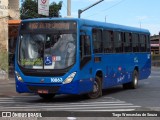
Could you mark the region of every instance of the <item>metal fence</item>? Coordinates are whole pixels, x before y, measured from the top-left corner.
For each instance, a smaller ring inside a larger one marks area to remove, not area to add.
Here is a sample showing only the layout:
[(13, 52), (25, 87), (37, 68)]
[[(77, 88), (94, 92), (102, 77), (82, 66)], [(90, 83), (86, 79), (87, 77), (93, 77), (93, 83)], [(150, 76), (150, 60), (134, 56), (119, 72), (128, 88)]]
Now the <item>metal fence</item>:
[(160, 54), (158, 55), (152, 55), (152, 66), (155, 66), (160, 67)]

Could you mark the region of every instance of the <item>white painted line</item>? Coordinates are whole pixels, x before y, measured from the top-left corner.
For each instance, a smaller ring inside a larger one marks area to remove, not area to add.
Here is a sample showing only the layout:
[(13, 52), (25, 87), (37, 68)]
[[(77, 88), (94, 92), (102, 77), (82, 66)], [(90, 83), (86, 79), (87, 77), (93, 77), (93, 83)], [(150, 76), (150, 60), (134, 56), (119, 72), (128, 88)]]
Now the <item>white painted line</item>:
[(13, 101), (4, 101), (6, 102), (2, 101), (4, 102), (0, 102), (0, 104), (9, 103), (16, 103)]
[(78, 118), (72, 117), (67, 117), (68, 120), (76, 120)]
[(151, 76), (148, 78), (160, 78), (160, 76)]
[(67, 107), (61, 107), (57, 108), (59, 107), (55, 108), (55, 106), (37, 106), (31, 105), (33, 106), (22, 106), (8, 107), (3, 107), (6, 108), (15, 109), (13, 108), (18, 109), (23, 109), (28, 108), (32, 109), (39, 108), (53, 108), (53, 110), (59, 110), (57, 109), (64, 110), (68, 110), (71, 109), (72, 110), (79, 109), (77, 110), (82, 109), (105, 109), (108, 108), (106, 109), (119, 108), (133, 108), (142, 107), (140, 106), (108, 106), (110, 107), (105, 106), (99, 107), (100, 106), (96, 107), (98, 106), (95, 107), (91, 106), (87, 107), (89, 106), (76, 108), (71, 107), (73, 108)]
[[(136, 109), (109, 109), (111, 110), (108, 109), (104, 110), (73, 110), (77, 112), (79, 111), (80, 112), (99, 112), (99, 111), (103, 112), (116, 111), (125, 111), (123, 112), (128, 111), (134, 111)], [(70, 111), (70, 110), (69, 109), (69, 111)]]
[[(56, 104), (52, 103), (54, 104), (47, 104), (48, 107), (49, 105), (49, 107), (54, 105), (54, 107), (59, 106), (63, 106), (61, 107), (68, 106), (83, 106), (81, 105), (86, 106), (91, 106), (95, 105), (93, 106), (97, 105), (95, 106), (100, 105), (104, 105), (102, 106), (107, 105), (113, 105), (118, 104), (116, 105), (121, 104), (128, 104), (132, 105), (134, 104), (126, 103), (123, 101), (119, 101), (117, 102), (93, 102), (87, 103), (89, 102), (85, 103), (68, 103)], [(40, 103), (35, 104), (37, 105), (41, 105), (42, 107), (43, 103), (38, 104)], [(45, 104), (46, 106), (46, 103)]]
[(6, 99), (10, 100), (13, 100), (13, 98), (0, 98), (0, 100), (8, 100)]
[(27, 96), (12, 96), (12, 98), (29, 98), (33, 97), (34, 99), (34, 97), (41, 98), (37, 95), (29, 95)]
[(105, 104), (118, 103), (127, 103), (124, 101), (115, 101), (113, 102), (91, 102), (79, 103), (67, 103), (70, 104)]

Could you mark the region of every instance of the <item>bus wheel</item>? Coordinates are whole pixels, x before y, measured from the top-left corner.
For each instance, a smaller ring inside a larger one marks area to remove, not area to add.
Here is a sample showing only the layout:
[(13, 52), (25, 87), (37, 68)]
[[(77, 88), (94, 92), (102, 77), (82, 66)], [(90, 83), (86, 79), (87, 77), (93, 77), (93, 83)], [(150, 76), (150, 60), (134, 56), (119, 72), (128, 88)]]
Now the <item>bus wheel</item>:
[(138, 86), (138, 74), (137, 70), (134, 70), (132, 80), (130, 83), (123, 84), (123, 88), (126, 89), (136, 89)]
[(50, 100), (56, 95), (54, 94), (39, 94), (40, 97), (46, 100)]
[(89, 93), (88, 92), (88, 97), (92, 99), (98, 98), (98, 97), (102, 96), (102, 90), (101, 79), (98, 77), (97, 76), (94, 82), (94, 84), (93, 91)]

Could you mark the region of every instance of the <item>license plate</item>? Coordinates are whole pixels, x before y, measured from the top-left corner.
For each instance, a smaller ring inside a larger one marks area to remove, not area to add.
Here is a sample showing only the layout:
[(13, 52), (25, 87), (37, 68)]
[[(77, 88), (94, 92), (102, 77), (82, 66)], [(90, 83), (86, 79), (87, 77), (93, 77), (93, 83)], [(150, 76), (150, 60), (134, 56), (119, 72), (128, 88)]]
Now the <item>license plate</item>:
[(38, 90), (37, 92), (40, 94), (48, 94), (49, 93), (48, 90)]

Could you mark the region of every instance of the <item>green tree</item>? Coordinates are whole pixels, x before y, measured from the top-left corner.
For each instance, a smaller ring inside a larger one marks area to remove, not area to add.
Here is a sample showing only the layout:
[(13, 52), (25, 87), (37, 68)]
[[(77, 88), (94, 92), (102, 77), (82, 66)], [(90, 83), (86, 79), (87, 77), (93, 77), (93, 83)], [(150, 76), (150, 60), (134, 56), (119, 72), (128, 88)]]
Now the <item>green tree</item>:
[(62, 2), (61, 0), (58, 4), (54, 2), (52, 2), (49, 6), (49, 16), (45, 16), (38, 14), (38, 0), (25, 0), (22, 4), (20, 10), (20, 15), (21, 19), (35, 18), (48, 17), (61, 17), (59, 10), (60, 11), (62, 7)]

